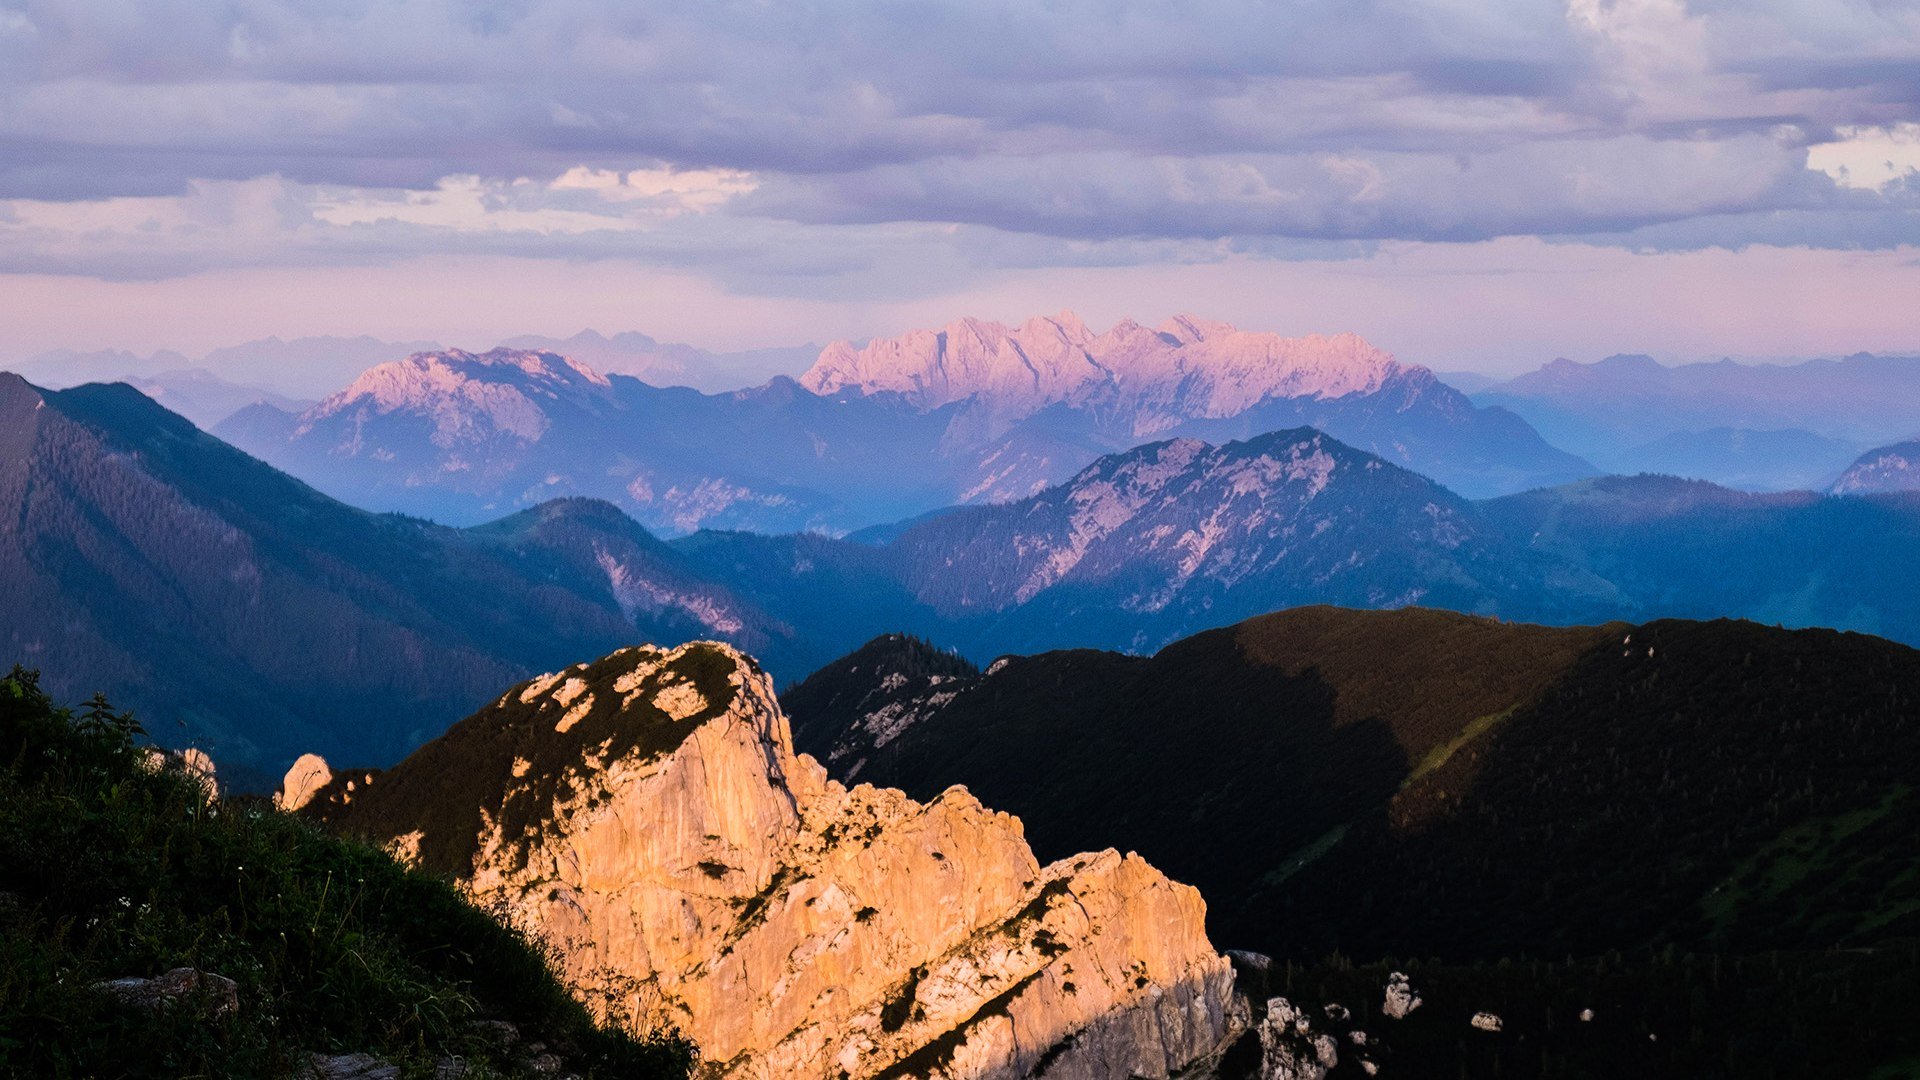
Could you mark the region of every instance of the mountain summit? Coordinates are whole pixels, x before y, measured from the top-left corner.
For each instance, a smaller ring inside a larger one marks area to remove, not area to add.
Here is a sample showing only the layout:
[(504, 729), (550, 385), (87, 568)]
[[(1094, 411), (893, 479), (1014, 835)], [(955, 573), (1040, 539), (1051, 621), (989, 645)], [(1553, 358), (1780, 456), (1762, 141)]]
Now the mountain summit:
[(550, 426), (553, 403), (562, 399), (581, 406), (612, 389), (608, 379), (578, 361), (551, 352), (498, 348), (479, 355), (456, 349), (419, 353), (366, 370), (343, 390), (326, 398), (301, 418), (302, 433), (339, 416), (352, 415), (356, 432), (369, 418), (401, 411), (422, 413), (432, 421), (432, 443), (445, 448), (497, 433), (528, 443), (537, 442)]
[(917, 802), (896, 791), (834, 783), (813, 759), (796, 754), (770, 678), (753, 659), (721, 644), (698, 642), (671, 649), (633, 647), (520, 684), (389, 771), (334, 774), (314, 793), (289, 785), (281, 802), (462, 882), (476, 898), (541, 935), (574, 993), (612, 1015), (670, 1021), (702, 1049), (705, 1076), (748, 1078), (1169, 1076), (1205, 1059), (1237, 1031), (1230, 965), (1206, 941), (1202, 897), (1134, 856), (1107, 850), (1041, 863), (1025, 842), (1022, 823), (956, 788)]
[(826, 395), (850, 388), (865, 393), (894, 392), (926, 410), (974, 397), (1002, 416), (1022, 417), (1054, 404), (1117, 406), (1131, 418), (1133, 434), (1153, 434), (1186, 419), (1232, 417), (1269, 398), (1334, 398), (1375, 392), (1408, 369), (1355, 334), (1290, 338), (1271, 333), (1243, 331), (1225, 323), (1179, 314), (1152, 330), (1129, 319), (1098, 335), (1070, 310), (1053, 317), (1035, 317), (1016, 327), (971, 318), (959, 319), (938, 330), (917, 330), (894, 338), (873, 340), (859, 350), (844, 340), (828, 346), (800, 381), (809, 389)]
[[(610, 505), (583, 499), (548, 502), (484, 527), (463, 531), (344, 506), (226, 445), (122, 383), (47, 392), (0, 371), (0, 597), (8, 618), (0, 639), (12, 653), (0, 662), (48, 666), (48, 689), (73, 698), (99, 689), (139, 713), (163, 745), (192, 744), (212, 752), (241, 784), (262, 782), (301, 749), (377, 763), (395, 760), (463, 715), (498, 686), (582, 652), (605, 651), (640, 637), (722, 636), (752, 647), (772, 663), (800, 637), (709, 579)], [(847, 648), (871, 630), (836, 643)]]
[(1010, 327), (973, 318), (864, 345), (830, 344), (803, 377), (715, 395), (658, 386), (541, 349), (438, 350), (379, 365), (299, 416), (261, 404), (230, 416), (214, 433), (352, 504), (469, 525), (562, 496), (607, 499), (655, 531), (684, 534), (701, 528), (845, 531), (900, 520), (953, 504), (1015, 501), (1065, 481), (1105, 454), (1176, 436), (1221, 443), (1309, 425), (1474, 497), (1518, 491), (1592, 475), (1592, 465), (1547, 445), (1523, 420), (1501, 409), (1479, 408), (1424, 367), (1403, 365), (1354, 334), (1289, 338), (1182, 315), (1153, 328), (1128, 320), (1098, 334), (1071, 312)]
[(1920, 440), (1910, 440), (1868, 451), (1862, 455), (1836, 480), (1831, 489), (1833, 493), (1851, 495), (1920, 490)]

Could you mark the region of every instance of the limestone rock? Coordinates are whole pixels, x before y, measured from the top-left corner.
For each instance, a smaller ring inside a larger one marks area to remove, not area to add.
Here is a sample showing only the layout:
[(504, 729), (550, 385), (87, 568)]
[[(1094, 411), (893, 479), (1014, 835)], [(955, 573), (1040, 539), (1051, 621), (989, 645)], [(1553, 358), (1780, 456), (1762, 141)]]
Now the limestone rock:
[(1016, 818), (987, 809), (958, 787), (923, 805), (894, 790), (834, 783), (812, 758), (796, 755), (770, 679), (748, 658), (721, 644), (697, 643), (670, 650), (638, 647), (523, 684), (343, 801), (338, 777), (305, 810), (459, 878), (483, 906), (495, 906), (557, 947), (566, 982), (599, 1013), (674, 1024), (697, 1044), (715, 1075), (747, 1077), (1019, 1077), (1037, 1070), (1057, 1078), (1166, 1077), (1214, 1052), (1233, 1032), (1232, 968), (1206, 941), (1202, 898), (1133, 855), (1104, 851), (1039, 865)]
[(308, 753), (300, 756), (289, 769), (284, 778), (280, 790), (274, 796), (275, 806), (290, 812), (299, 810), (309, 802), (315, 794), (332, 780), (332, 774), (325, 760), (317, 754)]
[(188, 967), (179, 967), (152, 978), (130, 977), (96, 983), (94, 988), (137, 1010), (155, 1012), (179, 1006), (194, 1008), (213, 1020), (224, 1017), (238, 1010), (237, 983), (230, 978)]
[(1305, 1010), (1297, 1008), (1285, 997), (1269, 999), (1265, 1018), (1258, 1030), (1261, 1053), (1260, 1080), (1323, 1080), (1338, 1063), (1337, 1043), (1329, 1034), (1312, 1032), (1311, 1019)]
[(1237, 968), (1254, 973), (1264, 973), (1270, 971), (1273, 965), (1272, 957), (1256, 952), (1244, 950), (1226, 950), (1224, 953)]
[(1373, 391), (1404, 370), (1391, 356), (1352, 334), (1292, 338), (1243, 330), (1183, 314), (1150, 329), (1128, 319), (1098, 335), (1070, 311), (1053, 318), (1033, 318), (1016, 328), (980, 319), (960, 319), (938, 330), (916, 330), (892, 339), (875, 339), (858, 348), (844, 341), (829, 345), (799, 381), (809, 390), (828, 395), (845, 389), (899, 394), (925, 410), (971, 398), (1001, 416), (1025, 416), (1053, 404), (1098, 405), (1130, 419), (1135, 435), (1149, 435), (1185, 418), (1232, 416), (1268, 398), (1331, 398)]
[(1474, 1014), (1470, 1019), (1469, 1024), (1477, 1030), (1488, 1032), (1500, 1032), (1503, 1028), (1503, 1020), (1497, 1015), (1482, 1011)]
[(365, 1052), (337, 1055), (313, 1054), (309, 1056), (310, 1069), (307, 1074), (308, 1080), (400, 1080), (401, 1068)]
[(208, 800), (218, 797), (218, 784), (215, 764), (206, 752), (194, 747), (188, 747), (174, 751), (164, 751), (157, 748), (148, 748), (145, 752), (145, 767), (151, 772), (157, 772), (163, 769), (173, 769), (193, 780), (201, 787)]
[(1403, 1019), (1423, 1003), (1418, 993), (1414, 991), (1408, 978), (1404, 973), (1392, 972), (1389, 977), (1385, 990), (1382, 1011), (1385, 1016), (1392, 1019)]
[(198, 748), (188, 747), (178, 752), (177, 758), (179, 767), (183, 773), (199, 783), (208, 799), (216, 798), (218, 794), (218, 786), (215, 766), (210, 756)]
[(1920, 440), (1911, 440), (1869, 451), (1862, 455), (1835, 481), (1830, 490), (1833, 494), (1848, 495), (1920, 490)]

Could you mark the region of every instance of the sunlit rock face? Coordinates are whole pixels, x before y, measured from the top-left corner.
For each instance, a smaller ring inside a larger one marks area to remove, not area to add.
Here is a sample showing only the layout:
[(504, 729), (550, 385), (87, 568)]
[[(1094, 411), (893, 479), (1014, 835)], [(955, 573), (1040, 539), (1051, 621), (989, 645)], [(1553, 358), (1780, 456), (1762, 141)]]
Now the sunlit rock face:
[(316, 754), (308, 753), (300, 756), (289, 769), (283, 779), (280, 791), (275, 795), (274, 802), (277, 807), (290, 812), (299, 810), (332, 781), (333, 777), (324, 759)]
[(697, 643), (674, 649), (634, 648), (520, 685), (398, 766), (347, 791), (338, 778), (311, 797), (304, 811), (385, 843), (404, 856), (460, 877), (477, 898), (556, 945), (569, 984), (591, 1005), (613, 1015), (674, 1024), (695, 1041), (716, 1076), (849, 1076), (1054, 1077), (1165, 1076), (1214, 1054), (1236, 1030), (1229, 965), (1206, 941), (1202, 898), (1134, 856), (1107, 851), (1039, 865), (1016, 818), (987, 809), (958, 787), (923, 805), (894, 790), (834, 783), (810, 757), (796, 755), (770, 680), (751, 659), (721, 644)]
[[(580, 399), (604, 396), (611, 386), (606, 378), (581, 363), (550, 353), (500, 348), (479, 355), (458, 350), (420, 353), (366, 370), (347, 387), (319, 403), (301, 418), (301, 433), (338, 416), (354, 415), (356, 434), (369, 418), (409, 410), (431, 420), (433, 444), (445, 450), (503, 434), (524, 443), (538, 442), (551, 424), (540, 402), (566, 397)], [(342, 445), (335, 452), (357, 452), (358, 445)]]
[(1392, 357), (1351, 333), (1290, 338), (1182, 315), (1151, 329), (1127, 319), (1098, 335), (1071, 311), (1051, 318), (1036, 317), (1016, 327), (972, 318), (960, 319), (938, 330), (920, 330), (856, 347), (843, 341), (828, 346), (800, 381), (816, 394), (849, 390), (898, 393), (926, 409), (973, 397), (1001, 416), (1025, 416), (1056, 403), (1120, 410), (1139, 436), (1167, 429), (1182, 419), (1233, 416), (1268, 398), (1331, 398), (1375, 392), (1402, 370)]
[(1857, 495), (1920, 490), (1920, 440), (1913, 440), (1872, 450), (1862, 455), (1833, 484), (1831, 489), (1834, 494)]

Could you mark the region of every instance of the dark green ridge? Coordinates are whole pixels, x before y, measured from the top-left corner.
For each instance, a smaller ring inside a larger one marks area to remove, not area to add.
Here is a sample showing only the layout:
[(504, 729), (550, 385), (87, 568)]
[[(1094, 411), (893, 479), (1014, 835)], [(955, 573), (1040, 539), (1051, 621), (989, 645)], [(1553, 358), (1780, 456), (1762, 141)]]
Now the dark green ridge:
[(1004, 659), (991, 675), (939, 686), (955, 697), (877, 748), (861, 726), (873, 664), (831, 665), (788, 693), (799, 747), (844, 774), (924, 798), (959, 782), (987, 804), (1019, 815), (1042, 859), (1110, 846), (1134, 851), (1207, 896), (1214, 942), (1298, 957), (1431, 954), (1458, 960), (1679, 944), (1802, 947), (1854, 946), (1920, 932), (1920, 849), (1899, 839), (1920, 825), (1912, 763), (1920, 760), (1920, 652), (1870, 636), (1725, 621), (1550, 629), (1417, 608), (1388, 613), (1307, 607), (1188, 637), (1150, 658), (1081, 650)]

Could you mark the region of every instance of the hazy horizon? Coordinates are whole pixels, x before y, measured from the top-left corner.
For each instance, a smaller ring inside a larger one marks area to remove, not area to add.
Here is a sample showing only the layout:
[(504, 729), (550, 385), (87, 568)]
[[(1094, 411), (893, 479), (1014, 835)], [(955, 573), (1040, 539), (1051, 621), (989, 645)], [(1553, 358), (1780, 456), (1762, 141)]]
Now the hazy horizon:
[[(807, 356), (835, 341), (861, 342), (911, 330), (937, 327), (963, 317), (980, 317), (971, 312), (959, 312), (948, 318), (898, 327), (885, 333), (860, 333), (802, 341), (773, 341), (720, 348), (707, 342), (675, 340), (640, 326), (583, 326), (570, 330), (532, 329), (463, 338), (440, 335), (397, 341), (364, 331), (303, 334), (270, 333), (245, 339), (217, 340), (203, 346), (183, 348), (165, 344), (136, 347), (115, 343), (78, 346), (64, 343), (33, 352), (0, 353), (0, 370), (38, 361), (44, 368), (46, 359), (66, 352), (89, 358), (119, 353), (139, 362), (171, 356), (180, 370), (199, 370), (207, 357), (277, 340), (289, 344), (335, 339), (341, 340), (370, 339), (395, 346), (391, 359), (401, 359), (408, 349), (455, 349), (478, 353), (524, 338), (547, 338), (561, 343), (582, 335), (597, 335), (608, 342), (623, 334), (636, 333), (651, 337), (662, 347), (688, 347), (719, 355), (806, 350)], [(1725, 352), (1677, 354), (1625, 348), (1580, 353), (1556, 352), (1520, 356), (1508, 363), (1486, 363), (1478, 354), (1425, 360), (1396, 352), (1397, 359), (1441, 372), (1505, 378), (1533, 371), (1548, 363), (1564, 359), (1587, 365), (1621, 355), (1648, 355), (1664, 366), (1674, 367), (1730, 361), (1750, 365), (1787, 366), (1866, 353), (1890, 356), (1920, 356), (1920, 347), (1872, 349), (1837, 349), (1821, 352), (1750, 355)], [(1128, 313), (1107, 322), (1088, 321), (1097, 332), (1126, 317), (1150, 325), (1181, 312), (1211, 317), (1204, 308), (1165, 312), (1147, 317)], [(1248, 323), (1236, 323), (1239, 328), (1288, 335), (1344, 332), (1336, 327), (1295, 332)], [(781, 366), (782, 373), (797, 375), (807, 367), (807, 360), (796, 359)], [(990, 320), (1013, 326), (1043, 312)], [(241, 382), (245, 373), (231, 369), (215, 373)], [(77, 382), (100, 371), (76, 371)], [(261, 382), (271, 384), (271, 372), (263, 372)]]

